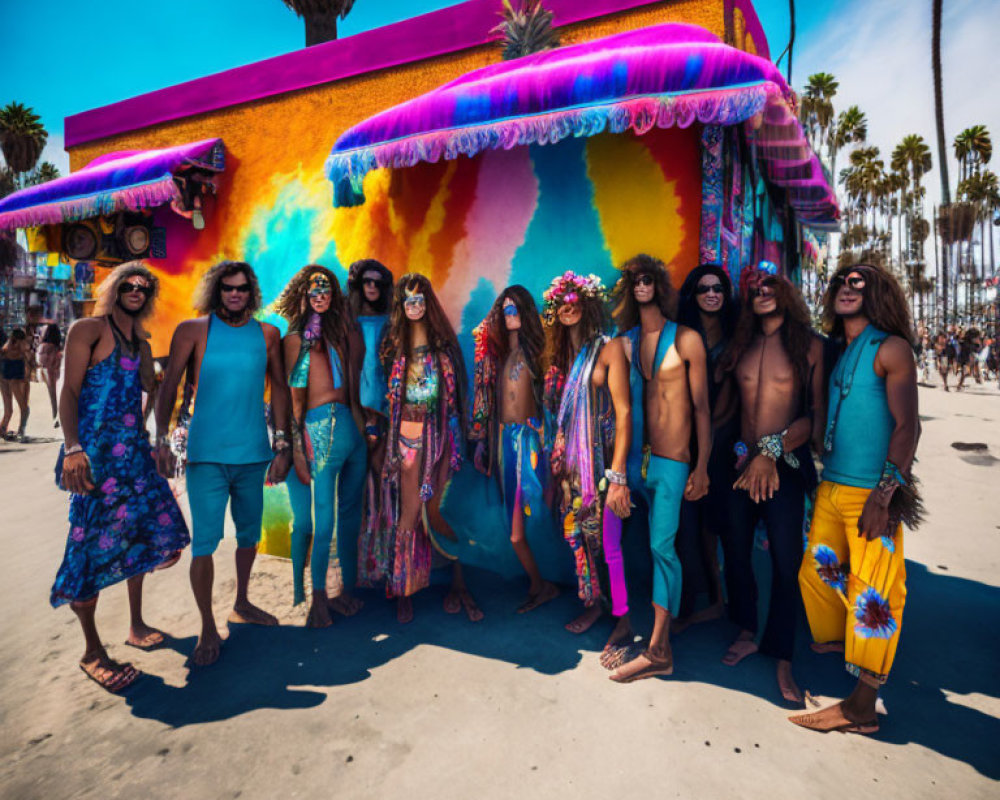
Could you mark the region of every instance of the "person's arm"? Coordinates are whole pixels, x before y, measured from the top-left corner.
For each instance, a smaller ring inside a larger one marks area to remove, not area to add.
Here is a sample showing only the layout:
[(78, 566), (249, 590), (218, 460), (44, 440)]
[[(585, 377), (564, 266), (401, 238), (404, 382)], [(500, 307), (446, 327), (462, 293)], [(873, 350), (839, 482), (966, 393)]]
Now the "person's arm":
[[(304, 436), (304, 420), (306, 409), (308, 391), (307, 387), (290, 387), (289, 434), (291, 438), (293, 466), (299, 481), (307, 485), (311, 482), (311, 475), (305, 451)], [(291, 376), (299, 357), (301, 345), (301, 337), (297, 334), (288, 334), (285, 338), (283, 344), (284, 361), (286, 374)]]
[[(887, 403), (895, 424), (889, 443), (887, 459), (905, 479), (909, 479), (919, 434), (918, 399), (916, 366), (911, 349), (906, 341), (899, 337), (891, 336), (881, 345), (875, 359), (876, 374), (885, 379)], [(889, 505), (898, 486), (891, 481), (882, 481), (868, 496), (858, 523), (859, 534), (870, 540), (885, 534), (890, 526)]]
[(187, 370), (193, 356), (197, 335), (199, 320), (190, 320), (181, 323), (174, 332), (171, 342), (167, 364), (156, 399), (154, 413), (156, 426), (156, 436), (155, 451), (158, 471), (164, 477), (173, 477), (174, 467), (174, 459), (170, 448), (165, 441), (176, 402), (177, 389), (181, 378)]
[[(99, 340), (103, 330), (103, 322), (98, 319), (82, 319), (72, 325), (66, 338), (64, 379), (59, 402), (59, 415), (67, 452), (79, 447), (79, 397), (93, 350)], [(64, 456), (63, 469), (63, 484), (68, 491), (79, 494), (84, 494), (94, 489), (88, 456), (83, 450)]]
[(686, 365), (698, 450), (697, 461), (688, 478), (684, 494), (685, 500), (694, 501), (706, 495), (708, 491), (709, 481), (707, 468), (712, 446), (712, 422), (709, 401), (707, 365), (707, 356), (701, 336), (692, 329), (681, 326), (677, 330), (676, 345), (678, 353)]
[(271, 387), (272, 418), (275, 430), (283, 431), (286, 438), (284, 447), (279, 444), (280, 440), (275, 440), (276, 454), (269, 467), (267, 480), (270, 485), (284, 481), (292, 465), (291, 447), (288, 441), (290, 426), (290, 397), (283, 360), (280, 333), (275, 326), (265, 323), (262, 327), (267, 347), (267, 373)]
[[(631, 444), (631, 402), (629, 382), (629, 365), (622, 344), (622, 337), (617, 337), (604, 346), (601, 357), (605, 363), (607, 371), (607, 383), (615, 416), (615, 440), (611, 467), (612, 471), (625, 474), (627, 469), (628, 454)], [(631, 501), (628, 486), (609, 482), (606, 501), (609, 508), (620, 518), (627, 518), (631, 512)]]

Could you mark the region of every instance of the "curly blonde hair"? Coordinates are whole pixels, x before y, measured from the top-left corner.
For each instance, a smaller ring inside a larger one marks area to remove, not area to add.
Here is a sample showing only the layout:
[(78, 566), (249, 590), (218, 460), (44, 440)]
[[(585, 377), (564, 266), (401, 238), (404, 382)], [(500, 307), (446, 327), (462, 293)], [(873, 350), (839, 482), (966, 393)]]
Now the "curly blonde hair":
[(207, 315), (216, 311), (221, 305), (221, 294), (220, 285), (222, 278), (231, 276), (238, 273), (243, 273), (250, 285), (251, 290), (246, 312), (251, 315), (260, 309), (262, 305), (262, 296), (258, 279), (253, 269), (248, 263), (240, 261), (223, 260), (210, 267), (203, 276), (193, 296), (192, 301), (193, 308), (201, 315)]
[(98, 287), (93, 316), (97, 317), (111, 314), (118, 295), (118, 289), (121, 283), (134, 276), (142, 277), (150, 284), (154, 292), (148, 296), (144, 305), (135, 318), (138, 323), (147, 318), (153, 313), (160, 286), (158, 279), (144, 263), (138, 260), (124, 263), (114, 268)]

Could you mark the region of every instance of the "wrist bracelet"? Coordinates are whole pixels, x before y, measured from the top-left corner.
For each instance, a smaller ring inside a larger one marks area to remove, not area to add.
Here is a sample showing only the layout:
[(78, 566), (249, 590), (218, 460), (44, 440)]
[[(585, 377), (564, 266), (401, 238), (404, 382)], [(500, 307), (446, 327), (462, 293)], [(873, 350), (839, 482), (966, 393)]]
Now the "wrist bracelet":
[(287, 440), (283, 438), (279, 439), (275, 439), (273, 446), (273, 452), (278, 453), (282, 453), (289, 450), (290, 446)]
[(282, 440), (287, 440), (287, 435), (285, 431), (281, 429), (275, 429), (274, 432), (273, 437), (275, 441)]
[(74, 445), (64, 449), (64, 458), (78, 453), (84, 452), (84, 448), (79, 444)]
[(605, 476), (609, 482), (609, 483), (622, 486), (627, 485), (627, 477), (625, 472), (621, 472), (610, 469), (605, 469)]
[(783, 434), (769, 434), (761, 437), (757, 442), (756, 448), (760, 454), (776, 462), (784, 455)]

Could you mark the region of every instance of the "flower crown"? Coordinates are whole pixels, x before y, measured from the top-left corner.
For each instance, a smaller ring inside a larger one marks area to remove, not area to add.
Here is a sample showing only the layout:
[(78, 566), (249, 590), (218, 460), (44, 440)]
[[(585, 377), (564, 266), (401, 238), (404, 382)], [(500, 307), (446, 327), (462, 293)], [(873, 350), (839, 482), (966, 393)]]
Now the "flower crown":
[(553, 279), (548, 289), (544, 291), (543, 296), (546, 314), (550, 314), (563, 304), (576, 302), (582, 298), (596, 298), (602, 300), (606, 300), (606, 290), (600, 278), (594, 274), (583, 276), (568, 270), (562, 275)]

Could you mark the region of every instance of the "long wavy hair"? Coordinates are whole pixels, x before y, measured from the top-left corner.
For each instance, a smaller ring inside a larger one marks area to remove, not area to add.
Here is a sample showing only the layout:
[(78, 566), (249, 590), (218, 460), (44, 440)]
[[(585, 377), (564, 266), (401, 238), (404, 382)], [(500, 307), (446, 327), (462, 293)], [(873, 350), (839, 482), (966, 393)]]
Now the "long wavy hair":
[(912, 345), (916, 341), (909, 306), (902, 289), (894, 276), (882, 268), (869, 264), (856, 264), (839, 268), (832, 277), (824, 294), (822, 319), (824, 330), (835, 339), (844, 339), (843, 319), (835, 313), (835, 298), (840, 286), (840, 279), (845, 278), (850, 272), (861, 271), (866, 279), (866, 286), (863, 291), (862, 314), (877, 328), (887, 333), (901, 337)]
[[(812, 328), (809, 311), (801, 294), (786, 278), (774, 276), (768, 276), (762, 279), (761, 284), (773, 286), (778, 310), (784, 313), (784, 321), (779, 330), (782, 343), (803, 387), (807, 381), (809, 372), (808, 357), (812, 341), (816, 335)], [(731, 372), (735, 367), (761, 329), (758, 315), (754, 313), (751, 298), (740, 310), (731, 342), (721, 360), (722, 371)]]
[[(557, 368), (562, 375), (568, 375), (574, 358), (569, 329), (558, 320), (557, 314), (546, 315), (545, 325), (546, 337), (546, 352), (545, 359), (548, 364)], [(581, 318), (578, 324), (582, 333), (581, 342), (587, 342), (606, 332), (609, 326), (607, 306), (602, 297), (581, 295), (577, 302), (581, 311)]]
[(528, 367), (538, 380), (544, 375), (545, 336), (539, 312), (532, 296), (526, 288), (520, 285), (512, 285), (503, 290), (493, 304), (483, 323), (488, 333), (489, 345), (501, 365), (505, 362), (510, 353), (508, 332), (505, 325), (503, 308), (505, 300), (509, 298), (516, 306), (521, 322), (518, 338), (519, 344), (524, 353)]
[(221, 307), (221, 292), (220, 285), (222, 278), (229, 277), (238, 273), (243, 273), (251, 288), (246, 312), (251, 315), (260, 309), (262, 305), (262, 297), (259, 282), (253, 269), (248, 263), (240, 261), (224, 260), (215, 264), (206, 271), (194, 293), (192, 304), (195, 310), (201, 315), (212, 314)]
[(638, 254), (621, 265), (621, 275), (611, 291), (612, 318), (619, 333), (623, 333), (638, 325), (640, 320), (639, 305), (634, 296), (634, 288), (636, 280), (640, 275), (650, 275), (654, 280), (655, 293), (653, 301), (666, 319), (672, 320), (676, 318), (677, 304), (677, 294), (672, 284), (670, 274), (661, 260), (645, 254)]
[(335, 274), (327, 268), (317, 264), (312, 264), (304, 267), (295, 274), (282, 292), (275, 304), (275, 311), (289, 322), (288, 334), (301, 335), (312, 313), (312, 309), (308, 299), (309, 277), (317, 272), (324, 275), (330, 283), (331, 291), (330, 307), (321, 315), (321, 328), (326, 341), (346, 354), (349, 348), (351, 323), (339, 282)]
[(723, 303), (718, 315), (722, 331), (723, 341), (729, 341), (734, 331), (738, 313), (738, 307), (733, 295), (731, 281), (725, 270), (717, 264), (703, 264), (696, 267), (687, 275), (679, 293), (678, 322), (699, 332), (704, 340), (705, 334), (700, 308), (698, 304), (696, 291), (699, 281), (707, 275), (717, 278), (723, 287)]
[(363, 277), (365, 272), (374, 271), (380, 275), (381, 283), (381, 291), (379, 301), (372, 305), (377, 314), (384, 314), (390, 311), (393, 294), (393, 274), (388, 268), (376, 259), (368, 258), (356, 261), (350, 265), (348, 273), (347, 287), (349, 307), (355, 319), (361, 314), (362, 305), (364, 301), (363, 286)]
[(160, 288), (159, 280), (142, 261), (131, 261), (119, 265), (113, 269), (98, 287), (93, 316), (106, 316), (111, 314), (117, 299), (119, 285), (133, 276), (143, 277), (153, 289), (152, 294), (147, 297), (144, 306), (134, 318), (139, 324), (153, 313)]

